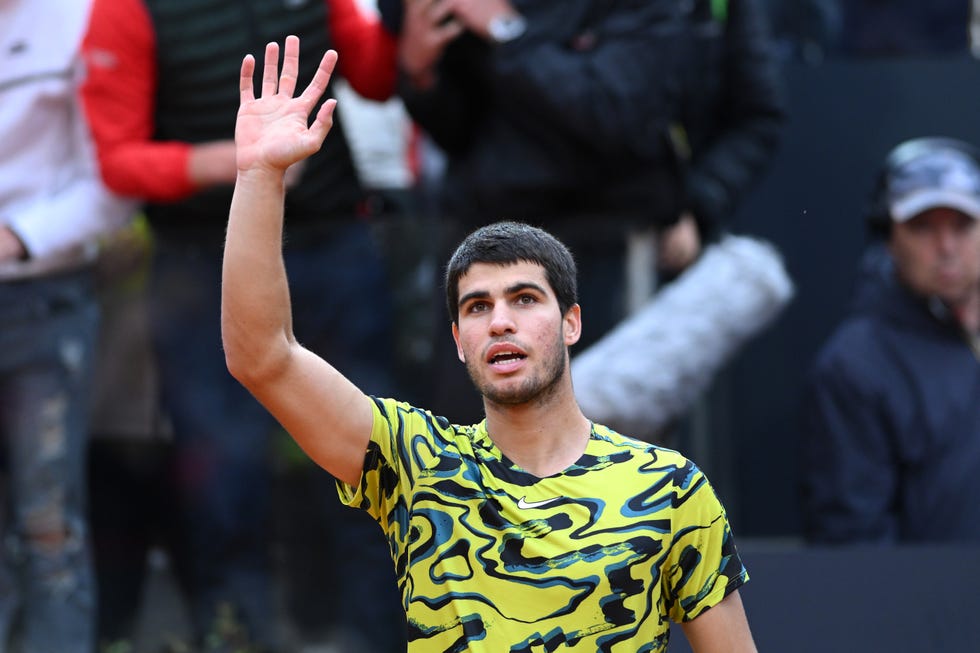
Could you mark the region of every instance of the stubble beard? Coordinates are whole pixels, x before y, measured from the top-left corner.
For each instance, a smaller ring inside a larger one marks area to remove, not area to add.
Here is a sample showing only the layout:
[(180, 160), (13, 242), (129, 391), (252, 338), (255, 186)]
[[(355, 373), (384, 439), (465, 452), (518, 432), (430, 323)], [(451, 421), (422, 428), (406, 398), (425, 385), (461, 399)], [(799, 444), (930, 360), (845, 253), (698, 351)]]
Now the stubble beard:
[(472, 381), (486, 401), (503, 406), (513, 406), (531, 403), (541, 403), (555, 395), (566, 370), (567, 351), (562, 342), (555, 350), (550, 359), (550, 364), (541, 373), (527, 378), (517, 386), (504, 389), (498, 388), (491, 383), (481, 379), (471, 363), (466, 364), (467, 371)]

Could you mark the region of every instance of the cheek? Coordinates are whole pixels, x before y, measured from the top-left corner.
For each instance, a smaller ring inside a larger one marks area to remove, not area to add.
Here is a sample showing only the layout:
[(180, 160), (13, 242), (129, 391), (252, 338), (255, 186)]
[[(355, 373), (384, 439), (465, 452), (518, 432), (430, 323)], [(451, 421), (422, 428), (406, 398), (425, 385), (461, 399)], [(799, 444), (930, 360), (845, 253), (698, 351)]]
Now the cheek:
[(892, 249), (892, 254), (897, 266), (909, 275), (916, 275), (921, 274), (922, 270), (928, 269), (934, 258), (932, 250), (924, 245), (910, 242), (900, 243)]
[(973, 233), (971, 238), (967, 239), (967, 243), (964, 249), (964, 255), (967, 261), (976, 269), (980, 269), (980, 228), (977, 228)]
[(461, 360), (465, 361), (469, 357), (476, 355), (475, 348), (477, 345), (476, 338), (471, 330), (461, 329), (454, 334), (456, 342), (458, 355)]
[(980, 279), (980, 242), (967, 250), (964, 254), (964, 259), (966, 262), (968, 275), (974, 279)]

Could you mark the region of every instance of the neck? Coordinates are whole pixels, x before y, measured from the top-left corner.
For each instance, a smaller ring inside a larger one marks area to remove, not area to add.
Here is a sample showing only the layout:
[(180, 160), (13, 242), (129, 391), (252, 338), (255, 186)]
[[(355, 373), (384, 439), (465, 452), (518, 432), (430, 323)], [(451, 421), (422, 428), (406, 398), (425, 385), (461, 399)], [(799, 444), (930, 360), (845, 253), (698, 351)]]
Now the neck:
[(488, 434), (500, 451), (521, 468), (539, 477), (549, 476), (565, 469), (580, 458), (584, 452), (591, 430), (591, 423), (582, 413), (569, 386), (568, 390), (541, 402), (530, 402), (514, 406), (485, 403)]

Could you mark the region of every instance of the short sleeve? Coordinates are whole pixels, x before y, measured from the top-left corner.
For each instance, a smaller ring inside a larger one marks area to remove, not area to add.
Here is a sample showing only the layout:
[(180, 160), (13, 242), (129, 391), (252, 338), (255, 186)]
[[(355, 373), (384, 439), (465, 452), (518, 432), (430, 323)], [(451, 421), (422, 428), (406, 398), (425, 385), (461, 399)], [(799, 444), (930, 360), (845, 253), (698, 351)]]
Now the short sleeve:
[(338, 480), (336, 484), (341, 502), (348, 506), (363, 509), (379, 523), (396, 553), (404, 548), (407, 538), (413, 488), (419, 475), (433, 465), (452, 437), (452, 427), (429, 413), (405, 403), (390, 399), (373, 398), (373, 427), (360, 480), (356, 487)]
[(707, 479), (692, 463), (688, 480), (677, 489), (678, 504), (674, 515), (673, 538), (664, 571), (663, 580), (668, 613), (674, 622), (687, 622), (699, 616), (702, 612), (719, 603), (730, 593), (748, 581), (749, 577), (736, 548), (733, 535), (724, 509)]
[(337, 487), (341, 501), (346, 505), (366, 510), (374, 519), (380, 521), (391, 512), (393, 500), (407, 481), (402, 472), (400, 445), (398, 435), (405, 430), (405, 414), (411, 407), (389, 399), (372, 398), (373, 410), (373, 427), (359, 484), (355, 487), (338, 480)]

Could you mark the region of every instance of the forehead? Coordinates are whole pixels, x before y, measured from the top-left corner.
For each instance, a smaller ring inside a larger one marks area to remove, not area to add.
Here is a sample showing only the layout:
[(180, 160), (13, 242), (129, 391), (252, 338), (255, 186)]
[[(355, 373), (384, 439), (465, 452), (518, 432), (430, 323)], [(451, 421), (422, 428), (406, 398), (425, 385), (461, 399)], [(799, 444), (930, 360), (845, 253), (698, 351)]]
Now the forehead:
[(937, 207), (926, 210), (903, 222), (896, 222), (894, 226), (896, 231), (910, 230), (916, 227), (938, 227), (946, 224), (971, 226), (977, 224), (978, 220), (955, 208)]
[(503, 292), (512, 287), (528, 284), (533, 284), (541, 287), (550, 293), (551, 289), (547, 279), (545, 270), (540, 264), (524, 261), (520, 261), (503, 265), (487, 263), (475, 263), (459, 279), (459, 297), (474, 293), (486, 293)]

